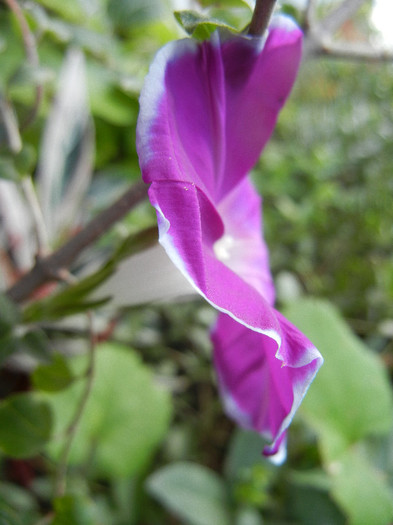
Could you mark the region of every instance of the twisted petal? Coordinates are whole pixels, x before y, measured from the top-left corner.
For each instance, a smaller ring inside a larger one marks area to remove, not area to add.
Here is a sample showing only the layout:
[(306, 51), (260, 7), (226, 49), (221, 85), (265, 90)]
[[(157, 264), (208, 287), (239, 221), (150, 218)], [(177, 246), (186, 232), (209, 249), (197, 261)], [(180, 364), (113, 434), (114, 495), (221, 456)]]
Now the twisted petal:
[(274, 455), (284, 448), (286, 428), (322, 361), (321, 356), (311, 343), (274, 309), (274, 289), (269, 268), (267, 248), (262, 237), (261, 203), (247, 176), (273, 131), (278, 114), (286, 99), (294, 82), (301, 56), (301, 31), (286, 18), (280, 18), (270, 28), (267, 39), (228, 35), (214, 33), (209, 41), (201, 43), (188, 39), (168, 44), (158, 54), (147, 77), (140, 101), (141, 107), (137, 130), (137, 147), (144, 181), (150, 184), (149, 197), (157, 212), (160, 242), (173, 262), (196, 290), (221, 312), (213, 337), (216, 364), (220, 387), (229, 414), (244, 426), (257, 430), (273, 443), (265, 452)]
[(278, 326), (269, 306), (274, 302), (274, 290), (271, 280), (266, 247), (261, 237), (260, 202), (245, 176), (258, 157), (271, 134), (279, 112), (294, 82), (301, 54), (301, 31), (286, 18), (280, 18), (271, 28), (266, 40), (241, 36), (223, 36), (217, 31), (209, 41), (201, 43), (188, 39), (170, 43), (159, 52), (147, 77), (140, 101), (141, 107), (137, 130), (137, 147), (144, 180), (151, 183), (149, 197), (157, 211), (160, 241), (173, 261), (199, 292), (215, 306), (246, 325), (271, 336), (279, 343)]
[[(251, 283), (258, 274), (269, 280), (270, 276), (268, 267), (252, 267), (253, 257), (267, 263), (266, 249), (259, 237), (259, 242), (263, 248), (262, 253), (254, 254), (250, 248), (251, 257), (245, 252), (244, 257), (243, 271), (252, 273), (249, 280), (230, 268), (230, 262), (220, 260), (217, 254), (222, 248), (215, 249), (218, 241), (223, 239), (224, 224), (217, 210), (200, 190), (194, 184), (175, 182), (153, 182), (148, 193), (152, 204), (156, 207), (160, 234), (160, 241), (175, 264), (189, 280), (196, 290), (214, 306), (249, 327), (273, 338), (278, 344), (280, 343), (279, 324), (267, 299)], [(260, 229), (251, 233), (251, 239), (258, 234), (260, 237)], [(240, 266), (239, 260), (233, 266)], [(242, 242), (241, 237), (238, 242)]]
[(321, 356), (311, 342), (277, 311), (276, 315), (280, 324), (281, 346), (277, 352), (273, 339), (249, 330), (226, 315), (220, 314), (212, 336), (214, 344), (214, 360), (221, 394), (227, 412), (237, 423), (245, 428), (255, 430), (272, 443), (263, 450), (266, 455), (275, 455), (281, 459), (285, 448), (285, 434), (295, 412), (323, 361)]
[(262, 38), (228, 35), (214, 33), (209, 41), (201, 43), (188, 39), (172, 42), (159, 51), (149, 71), (140, 100), (140, 112), (137, 131), (137, 145), (143, 176), (146, 182), (169, 180), (193, 183), (207, 195), (216, 204), (243, 179), (255, 163), (272, 132), (279, 112), (289, 93), (295, 79), (301, 55), (301, 32), (288, 18), (280, 17), (270, 29), (266, 42)]

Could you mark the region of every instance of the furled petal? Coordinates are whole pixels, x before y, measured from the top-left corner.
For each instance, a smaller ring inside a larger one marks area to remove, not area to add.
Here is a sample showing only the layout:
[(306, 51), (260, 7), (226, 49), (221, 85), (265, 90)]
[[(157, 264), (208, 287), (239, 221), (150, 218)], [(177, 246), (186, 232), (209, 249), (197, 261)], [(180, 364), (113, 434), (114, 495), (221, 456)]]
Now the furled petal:
[(140, 99), (141, 108), (137, 129), (137, 147), (144, 181), (150, 184), (149, 198), (157, 213), (160, 242), (173, 262), (196, 290), (221, 312), (213, 337), (216, 365), (220, 387), (229, 414), (242, 425), (257, 430), (272, 443), (266, 454), (277, 454), (284, 449), (286, 428), (322, 361), (321, 356), (311, 343), (274, 309), (274, 289), (269, 267), (267, 249), (263, 239), (260, 200), (247, 177), (271, 134), (279, 112), (289, 93), (296, 76), (301, 54), (301, 34), (299, 29), (285, 18), (281, 18), (270, 27), (267, 39), (214, 33), (209, 41), (201, 43), (188, 39), (168, 44), (158, 54), (150, 69)]
[(217, 209), (224, 224), (224, 234), (214, 245), (215, 256), (252, 286), (272, 305), (274, 304), (275, 292), (269, 264), (268, 250), (262, 236), (263, 226), (262, 227), (261, 199), (248, 179), (247, 177), (221, 201)]
[(278, 352), (272, 339), (249, 329), (234, 321), (228, 315), (220, 314), (212, 336), (214, 344), (214, 359), (220, 390), (227, 413), (240, 425), (245, 428), (255, 430), (272, 443), (263, 451), (267, 455), (281, 455), (285, 445), (285, 432), (293, 416), (314, 377), (322, 363), (322, 357), (310, 341), (277, 311), (275, 312), (280, 324), (281, 346)]
[[(141, 107), (137, 130), (137, 147), (144, 180), (151, 183), (149, 197), (157, 211), (160, 241), (172, 260), (200, 293), (215, 306), (251, 328), (270, 335), (280, 344), (277, 322), (269, 307), (274, 302), (274, 291), (270, 274), (266, 247), (261, 237), (261, 223), (257, 196), (246, 178), (247, 172), (255, 162), (271, 133), (279, 112), (294, 81), (301, 54), (301, 34), (298, 28), (286, 18), (281, 18), (271, 29), (267, 39), (213, 34), (211, 41), (201, 43), (188, 39), (168, 44), (158, 54), (147, 77), (140, 101)], [(251, 199), (248, 210), (247, 197)]]
[[(221, 261), (216, 252), (217, 240), (222, 239), (223, 223), (217, 211), (202, 191), (192, 184), (176, 182), (153, 182), (149, 191), (150, 200), (157, 210), (158, 223), (161, 243), (172, 260), (196, 289), (214, 306), (249, 327), (273, 338), (280, 345), (279, 324), (268, 301), (245, 277), (234, 272), (227, 260)], [(268, 267), (255, 268), (255, 274), (260, 271), (261, 275), (268, 275)], [(264, 246), (260, 259), (266, 263), (266, 250)], [(260, 228), (250, 234), (252, 237), (260, 234)], [(260, 238), (259, 243), (263, 246)]]
[(279, 112), (289, 93), (295, 79), (301, 55), (301, 32), (288, 18), (280, 17), (271, 27), (267, 38), (226, 35), (217, 32), (212, 35), (211, 40), (202, 43), (189, 39), (169, 43), (157, 54), (145, 82), (140, 101), (140, 112), (137, 131), (137, 148), (145, 182), (169, 180), (193, 183), (206, 194), (209, 199), (217, 203), (243, 179), (257, 160), (272, 132)]

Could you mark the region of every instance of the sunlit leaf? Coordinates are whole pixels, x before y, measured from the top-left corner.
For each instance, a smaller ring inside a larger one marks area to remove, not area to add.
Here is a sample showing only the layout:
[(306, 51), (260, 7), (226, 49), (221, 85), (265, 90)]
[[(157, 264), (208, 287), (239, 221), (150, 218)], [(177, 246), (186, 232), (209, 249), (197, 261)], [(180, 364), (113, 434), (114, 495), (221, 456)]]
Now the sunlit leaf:
[(54, 509), (55, 511), (53, 521), (51, 521), (51, 525), (95, 525), (95, 521), (92, 506), (88, 499), (80, 495), (71, 494), (67, 494), (54, 500)]
[(299, 300), (285, 309), (285, 315), (305, 333), (321, 352), (325, 360), (322, 367), (304, 399), (301, 410), (307, 421), (319, 434), (325, 458), (331, 458), (340, 453), (349, 445), (371, 434), (387, 433), (392, 424), (392, 394), (382, 362), (353, 334), (333, 306), (326, 302), (314, 300)]
[(373, 468), (366, 459), (355, 449), (347, 451), (330, 465), (329, 471), (332, 479), (332, 495), (348, 516), (350, 525), (386, 525), (393, 521), (393, 493), (382, 473)]
[[(155, 383), (151, 373), (130, 348), (114, 344), (104, 344), (97, 347), (93, 387), (80, 425), (76, 434), (71, 452), (70, 460), (72, 464), (80, 464), (94, 458), (92, 465), (96, 473), (107, 478), (128, 476), (134, 474), (146, 465), (152, 453), (165, 435), (171, 414), (171, 404), (168, 394)], [(70, 422), (81, 398), (85, 381), (79, 381), (66, 390), (48, 397), (48, 401), (55, 412), (56, 434), (60, 434)], [(84, 358), (74, 359), (75, 373), (83, 373), (86, 366)], [(58, 442), (49, 448), (52, 455), (57, 456), (61, 446)]]

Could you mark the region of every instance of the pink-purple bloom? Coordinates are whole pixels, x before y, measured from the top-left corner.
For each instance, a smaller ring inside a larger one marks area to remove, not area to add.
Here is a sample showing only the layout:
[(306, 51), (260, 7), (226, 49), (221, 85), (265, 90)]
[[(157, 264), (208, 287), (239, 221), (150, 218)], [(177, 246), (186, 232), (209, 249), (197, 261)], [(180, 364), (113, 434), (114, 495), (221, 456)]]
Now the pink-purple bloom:
[(322, 357), (310, 341), (273, 308), (275, 294), (268, 261), (268, 251), (262, 236), (261, 201), (247, 176), (271, 135), (279, 113), (292, 88), (301, 58), (302, 35), (296, 25), (287, 18), (279, 17), (270, 26), (267, 37), (237, 36), (216, 31), (205, 43), (187, 39), (170, 43), (159, 51), (149, 71), (140, 99), (140, 114), (137, 130), (137, 147), (144, 181), (150, 184), (149, 198), (157, 213), (160, 242), (173, 262), (198, 292), (221, 313), (213, 331), (214, 359), (220, 390), (227, 413), (245, 428), (256, 430), (271, 442), (264, 452), (270, 455), (283, 453), (286, 430), (308, 387), (322, 363)]

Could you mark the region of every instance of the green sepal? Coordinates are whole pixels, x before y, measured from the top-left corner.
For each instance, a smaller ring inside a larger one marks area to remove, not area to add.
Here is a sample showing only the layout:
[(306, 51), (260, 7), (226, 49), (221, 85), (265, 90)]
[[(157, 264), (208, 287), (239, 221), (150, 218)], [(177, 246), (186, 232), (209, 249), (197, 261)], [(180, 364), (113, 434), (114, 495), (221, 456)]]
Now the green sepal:
[(178, 22), (185, 30), (189, 35), (199, 40), (207, 40), (213, 32), (218, 28), (226, 29), (232, 32), (238, 32), (236, 28), (217, 18), (204, 16), (197, 12), (192, 10), (174, 11), (175, 18)]

